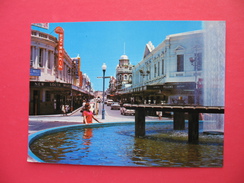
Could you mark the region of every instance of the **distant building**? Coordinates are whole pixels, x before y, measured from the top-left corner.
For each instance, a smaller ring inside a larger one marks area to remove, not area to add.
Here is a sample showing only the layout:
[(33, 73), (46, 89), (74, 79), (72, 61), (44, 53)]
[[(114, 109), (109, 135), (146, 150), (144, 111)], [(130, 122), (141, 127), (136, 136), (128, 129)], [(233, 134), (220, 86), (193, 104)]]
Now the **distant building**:
[(115, 77), (111, 76), (109, 82), (109, 86), (107, 90), (106, 91), (106, 96), (107, 94), (109, 98), (113, 97), (115, 95), (116, 91), (117, 91), (116, 86), (117, 81)]
[(103, 92), (101, 91), (95, 91), (94, 93), (94, 97), (95, 97), (97, 102), (102, 102), (103, 98)]
[(116, 87), (118, 91), (126, 87), (131, 86), (132, 82), (132, 71), (133, 65), (131, 64), (130, 63), (129, 59), (127, 55), (122, 55), (119, 60), (119, 63), (116, 68)]

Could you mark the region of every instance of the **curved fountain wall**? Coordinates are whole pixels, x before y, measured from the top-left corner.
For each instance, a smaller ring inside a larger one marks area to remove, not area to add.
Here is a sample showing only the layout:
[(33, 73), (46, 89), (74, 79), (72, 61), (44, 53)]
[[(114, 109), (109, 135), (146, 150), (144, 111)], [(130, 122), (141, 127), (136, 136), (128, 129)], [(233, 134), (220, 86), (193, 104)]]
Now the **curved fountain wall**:
[(81, 128), (98, 127), (105, 127), (113, 125), (114, 126), (124, 124), (132, 124), (133, 122), (132, 120), (131, 122), (129, 121), (125, 122), (121, 121), (123, 122), (109, 123), (102, 123), (104, 124), (97, 123), (93, 123), (85, 125), (83, 124), (71, 125), (58, 127), (52, 128), (47, 129), (39, 131), (30, 135), (29, 134), (28, 141), (28, 154), (29, 158), (28, 161), (41, 162), (45, 163), (45, 161), (44, 161), (39, 158), (31, 151), (30, 146), (34, 141), (46, 135), (47, 135), (58, 132), (65, 131), (72, 129)]
[[(204, 85), (204, 100), (203, 102), (204, 106), (224, 106), (225, 100), (225, 21), (207, 21), (203, 23), (204, 29), (204, 56), (203, 71), (204, 81), (203, 79)], [(224, 114), (205, 114), (203, 119), (207, 121), (204, 125), (204, 130), (213, 130), (224, 131)]]

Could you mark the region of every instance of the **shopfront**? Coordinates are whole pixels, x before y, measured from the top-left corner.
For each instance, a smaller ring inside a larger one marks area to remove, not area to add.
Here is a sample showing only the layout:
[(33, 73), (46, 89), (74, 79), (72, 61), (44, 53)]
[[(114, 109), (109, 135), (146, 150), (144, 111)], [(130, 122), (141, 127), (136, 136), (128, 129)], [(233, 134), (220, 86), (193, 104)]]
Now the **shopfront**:
[(29, 107), (30, 109), (29, 114), (32, 115), (54, 114), (57, 114), (62, 113), (61, 108), (62, 105), (67, 105), (69, 106), (69, 110), (70, 112), (81, 106), (83, 98), (84, 99), (90, 98), (89, 94), (78, 90), (77, 88), (72, 86), (71, 84), (55, 82), (43, 82), (31, 81), (30, 84), (30, 102)]

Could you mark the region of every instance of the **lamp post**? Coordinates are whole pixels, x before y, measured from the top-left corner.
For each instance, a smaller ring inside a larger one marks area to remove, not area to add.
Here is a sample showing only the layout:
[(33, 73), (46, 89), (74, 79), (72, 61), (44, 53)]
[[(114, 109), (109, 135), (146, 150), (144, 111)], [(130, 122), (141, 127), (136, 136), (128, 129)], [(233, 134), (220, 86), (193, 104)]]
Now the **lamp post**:
[(105, 112), (104, 105), (105, 99), (104, 101), (105, 95), (105, 72), (107, 67), (105, 63), (104, 62), (102, 66), (103, 76), (103, 100), (102, 115), (102, 119), (105, 119)]
[[(146, 90), (146, 89), (144, 85), (146, 84), (144, 83), (144, 77), (147, 76), (150, 74), (150, 71), (149, 70), (145, 71), (141, 69), (139, 71), (141, 76), (143, 77), (143, 84), (142, 84), (142, 90)], [(144, 94), (143, 94), (143, 100), (145, 99)], [(144, 100), (143, 102), (145, 102)], [(144, 92), (143, 93), (144, 93)]]
[(194, 72), (195, 78), (195, 82), (194, 97), (194, 103), (196, 106), (197, 102), (197, 92), (198, 94), (197, 87), (197, 72), (198, 60), (197, 55), (196, 53), (194, 59), (193, 57), (189, 57), (191, 58), (189, 59), (191, 63), (192, 66), (193, 64), (194, 68), (195, 74)]

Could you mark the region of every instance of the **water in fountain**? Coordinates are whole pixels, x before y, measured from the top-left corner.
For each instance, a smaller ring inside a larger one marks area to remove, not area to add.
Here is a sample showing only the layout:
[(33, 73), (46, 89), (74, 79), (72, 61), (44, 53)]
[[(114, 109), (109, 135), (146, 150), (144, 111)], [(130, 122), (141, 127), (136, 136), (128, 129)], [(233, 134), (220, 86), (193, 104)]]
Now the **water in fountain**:
[[(225, 21), (207, 21), (203, 23), (204, 27), (204, 66), (203, 64), (204, 78), (204, 106), (224, 106), (225, 82)], [(204, 131), (219, 131), (224, 132), (224, 114), (205, 114), (204, 117), (205, 122), (204, 125)]]
[[(29, 154), (34, 161), (49, 163), (71, 164), (90, 165), (117, 166), (129, 166), (152, 167), (223, 167), (223, 135), (211, 136), (200, 135), (200, 141), (198, 145), (187, 143), (187, 131), (172, 131), (173, 123), (169, 121), (157, 122), (147, 122), (147, 133), (145, 137), (135, 138), (134, 123), (130, 122), (126, 123), (122, 123), (118, 122), (106, 124), (78, 125), (53, 129), (49, 129), (44, 132), (39, 132), (30, 136), (30, 149)], [(198, 129), (202, 130), (202, 125), (200, 124)]]

